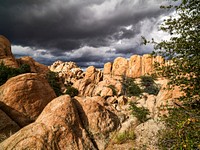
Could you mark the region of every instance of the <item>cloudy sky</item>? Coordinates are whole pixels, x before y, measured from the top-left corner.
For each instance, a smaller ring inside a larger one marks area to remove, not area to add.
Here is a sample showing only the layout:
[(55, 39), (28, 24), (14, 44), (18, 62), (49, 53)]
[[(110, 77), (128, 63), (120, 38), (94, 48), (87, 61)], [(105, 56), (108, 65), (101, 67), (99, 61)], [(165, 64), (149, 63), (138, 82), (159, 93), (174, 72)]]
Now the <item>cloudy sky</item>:
[(77, 62), (78, 66), (85, 67), (92, 65), (100, 68), (105, 62), (112, 61), (119, 56), (127, 58), (134, 54), (139, 54), (150, 53), (153, 47), (149, 46), (141, 46), (141, 36), (151, 39), (153, 37), (158, 40), (166, 38), (167, 35), (158, 30), (158, 26), (162, 21), (165, 16), (169, 15), (169, 12), (160, 9), (160, 5), (164, 5), (170, 2), (166, 0), (4, 0), (0, 2), (0, 34), (5, 35), (12, 43), (12, 51), (16, 57), (26, 56), (30, 56), (41, 63), (48, 65), (57, 60), (70, 61)]

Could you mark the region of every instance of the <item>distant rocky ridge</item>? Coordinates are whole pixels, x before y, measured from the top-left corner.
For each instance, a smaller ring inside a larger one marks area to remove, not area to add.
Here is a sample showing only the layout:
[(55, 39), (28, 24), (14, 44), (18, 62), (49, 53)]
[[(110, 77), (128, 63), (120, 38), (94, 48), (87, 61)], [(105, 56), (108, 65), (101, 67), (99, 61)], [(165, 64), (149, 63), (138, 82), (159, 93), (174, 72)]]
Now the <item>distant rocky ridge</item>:
[[(147, 149), (159, 149), (156, 145), (157, 139), (156, 135), (160, 129), (164, 129), (164, 124), (158, 121), (160, 115), (167, 115), (167, 110), (160, 108), (166, 105), (173, 106), (174, 98), (178, 97), (182, 94), (177, 86), (174, 90), (165, 90), (168, 80), (160, 77), (155, 83), (160, 84), (161, 88), (158, 95), (152, 95), (144, 92), (140, 97), (133, 96), (131, 97), (125, 96), (122, 82), (124, 77), (136, 78), (136, 82), (140, 83), (140, 76), (153, 74), (154, 70), (153, 65), (157, 62), (164, 66), (167, 62), (161, 56), (153, 57), (148, 54), (142, 56), (134, 55), (128, 60), (121, 57), (116, 58), (113, 63), (109, 62), (104, 65), (103, 71), (98, 69), (93, 66), (89, 66), (84, 73), (74, 62), (67, 62), (57, 61), (48, 67), (37, 62), (28, 56), (17, 59), (15, 59), (11, 51), (11, 46), (9, 40), (0, 35), (0, 61), (10, 67), (17, 68), (23, 64), (29, 64), (31, 68), (31, 73), (22, 74), (8, 79), (0, 88), (0, 149), (4, 150), (19, 149), (39, 149), (84, 150), (111, 150), (116, 149), (116, 150), (133, 148), (141, 149), (145, 144)], [(61, 80), (63, 85), (69, 84), (78, 89), (79, 95), (73, 98), (68, 95), (56, 97), (55, 92), (49, 84), (45, 76), (50, 71), (57, 72)], [(129, 102), (136, 102), (138, 107), (142, 106), (148, 109), (150, 113), (149, 118), (145, 123), (140, 123), (137, 118), (132, 116), (129, 107)], [(136, 137), (135, 141), (130, 141), (127, 143), (119, 143), (115, 142), (117, 135), (131, 130), (134, 130)]]

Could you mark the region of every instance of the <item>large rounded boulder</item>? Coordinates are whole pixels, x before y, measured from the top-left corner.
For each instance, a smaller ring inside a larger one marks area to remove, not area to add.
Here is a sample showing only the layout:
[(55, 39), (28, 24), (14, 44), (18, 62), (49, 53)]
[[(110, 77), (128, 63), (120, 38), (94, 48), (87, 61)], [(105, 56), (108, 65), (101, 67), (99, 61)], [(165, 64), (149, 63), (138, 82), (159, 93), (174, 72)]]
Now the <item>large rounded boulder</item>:
[(49, 84), (45, 77), (37, 74), (38, 73), (29, 73), (25, 74), (19, 75), (18, 76), (10, 78), (4, 85), (0, 86), (0, 98), (1, 106), (0, 106), (3, 111), (10, 116), (12, 120), (13, 120), (17, 123), (22, 127), (36, 120), (39, 115), (47, 104), (53, 99), (57, 96), (56, 95), (54, 91)]

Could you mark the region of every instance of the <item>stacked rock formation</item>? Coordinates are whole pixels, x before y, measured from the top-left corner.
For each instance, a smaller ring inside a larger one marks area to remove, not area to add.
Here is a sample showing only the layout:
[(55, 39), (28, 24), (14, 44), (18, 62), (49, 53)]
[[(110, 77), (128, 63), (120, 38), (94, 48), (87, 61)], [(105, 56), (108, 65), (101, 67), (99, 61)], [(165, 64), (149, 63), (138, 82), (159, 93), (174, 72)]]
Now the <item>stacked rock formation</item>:
[(73, 86), (78, 89), (81, 95), (88, 96), (95, 96), (99, 95), (103, 97), (110, 96), (114, 96), (113, 89), (111, 86), (114, 87), (116, 91), (116, 95), (119, 95), (123, 94), (122, 85), (122, 80), (124, 76), (127, 77), (135, 78), (139, 77), (143, 75), (149, 75), (153, 73), (154, 71), (154, 65), (156, 62), (161, 64), (161, 65), (165, 63), (164, 59), (161, 56), (153, 57), (150, 54), (146, 54), (142, 56), (136, 55), (134, 55), (128, 60), (124, 58), (120, 57), (116, 58), (113, 63), (109, 62), (104, 65), (104, 69), (102, 73), (100, 70), (99, 70), (92, 66), (91, 66), (86, 69), (85, 76), (83, 79), (75, 81)]
[(74, 84), (73, 83), (79, 79), (83, 78), (84, 77), (84, 73), (83, 72), (76, 64), (77, 63), (71, 62), (65, 62), (61, 61), (57, 61), (55, 62), (50, 66), (49, 67), (50, 71), (56, 72), (60, 75), (58, 76), (62, 78), (65, 80), (64, 83), (65, 84), (70, 83)]
[(163, 58), (164, 57), (158, 56), (154, 57), (149, 54), (146, 54), (142, 56), (136, 55), (134, 55), (130, 57), (130, 60), (124, 59), (126, 58), (119, 57), (114, 60), (113, 64), (110, 62), (106, 63), (104, 66), (104, 79), (108, 79), (112, 78), (117, 80), (121, 80), (123, 76), (131, 77), (132, 78), (136, 78), (145, 75), (149, 75), (153, 73), (154, 71), (154, 65), (156, 62), (162, 64), (166, 63), (165, 62)]

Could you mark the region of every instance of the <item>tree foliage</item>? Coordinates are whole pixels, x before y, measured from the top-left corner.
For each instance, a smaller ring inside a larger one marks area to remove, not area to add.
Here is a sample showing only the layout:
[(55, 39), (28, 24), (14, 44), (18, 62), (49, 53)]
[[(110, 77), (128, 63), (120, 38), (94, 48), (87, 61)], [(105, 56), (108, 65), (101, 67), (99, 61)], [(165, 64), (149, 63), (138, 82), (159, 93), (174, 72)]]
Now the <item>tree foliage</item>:
[[(168, 149), (197, 149), (200, 145), (199, 136), (193, 132), (199, 133), (200, 127), (200, 0), (180, 0), (178, 5), (162, 6), (162, 8), (169, 9), (174, 9), (176, 13), (175, 17), (170, 17), (164, 21), (160, 28), (163, 31), (168, 32), (171, 36), (170, 40), (164, 40), (160, 42), (155, 42), (153, 39), (152, 41), (155, 47), (154, 55), (161, 55), (171, 60), (171, 63), (167, 66), (158, 67), (157, 69), (161, 72), (164, 77), (170, 79), (169, 86), (179, 86), (185, 95), (178, 99), (184, 103), (176, 109), (170, 110), (170, 115), (167, 120), (167, 128), (168, 134), (162, 137), (162, 141), (161, 145)], [(146, 40), (143, 42), (147, 42)]]
[(170, 40), (163, 40), (162, 42), (156, 43), (154, 40), (155, 48), (154, 54), (163, 56), (171, 60), (170, 65), (159, 68), (164, 76), (170, 79), (170, 85), (177, 85), (181, 87), (181, 89), (187, 94), (183, 98), (184, 100), (189, 102), (194, 101), (199, 101), (200, 90), (200, 30), (200, 0), (182, 0), (181, 4), (177, 6), (163, 7), (161, 8), (172, 8), (176, 10), (177, 17), (170, 17), (164, 21), (160, 28), (162, 30), (169, 33), (171, 36)]

